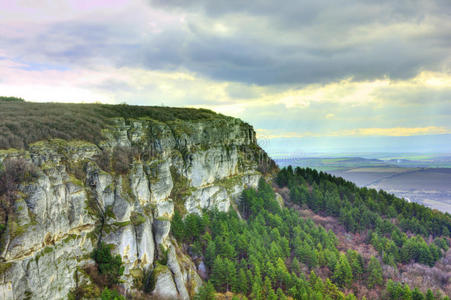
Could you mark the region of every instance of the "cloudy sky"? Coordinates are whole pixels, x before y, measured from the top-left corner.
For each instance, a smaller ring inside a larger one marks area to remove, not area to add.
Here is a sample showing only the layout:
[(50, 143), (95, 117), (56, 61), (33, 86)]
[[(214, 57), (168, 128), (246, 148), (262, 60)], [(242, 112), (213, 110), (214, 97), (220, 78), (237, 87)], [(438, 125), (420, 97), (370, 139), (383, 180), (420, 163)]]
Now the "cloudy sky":
[(19, 96), (31, 101), (92, 102), (201, 107), (241, 118), (254, 125), (266, 147), (277, 145), (277, 151), (315, 152), (320, 151), (412, 151), (417, 148), (426, 151), (450, 152), (451, 128), (451, 2), (447, 0), (317, 0), (313, 1), (171, 0), (82, 0), (60, 1), (28, 0), (24, 1), (0, 0), (0, 94)]

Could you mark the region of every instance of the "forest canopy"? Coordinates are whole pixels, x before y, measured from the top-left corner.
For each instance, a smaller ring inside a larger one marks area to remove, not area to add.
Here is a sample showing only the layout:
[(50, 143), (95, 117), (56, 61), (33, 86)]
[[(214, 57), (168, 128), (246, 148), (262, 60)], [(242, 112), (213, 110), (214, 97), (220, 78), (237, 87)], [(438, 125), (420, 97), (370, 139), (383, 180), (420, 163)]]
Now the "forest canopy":
[[(384, 276), (382, 266), (390, 262), (381, 254), (367, 258), (355, 250), (349, 249), (342, 251), (338, 249), (338, 239), (334, 232), (314, 223), (311, 219), (301, 217), (297, 211), (280, 205), (271, 186), (261, 178), (258, 190), (248, 189), (243, 192), (237, 212), (233, 210), (227, 213), (215, 211), (205, 211), (203, 215), (191, 214), (183, 218), (176, 213), (171, 228), (173, 236), (184, 246), (193, 258), (202, 259), (206, 266), (208, 281), (199, 292), (198, 299), (213, 299), (215, 292), (235, 294), (235, 299), (287, 299), (291, 297), (295, 299), (362, 299), (363, 297), (393, 299), (449, 299), (439, 292), (421, 291), (416, 287), (394, 281)], [(427, 248), (419, 248), (419, 252), (436, 250), (439, 257), (448, 246), (448, 241), (445, 237), (438, 242), (428, 246), (419, 235), (409, 239), (402, 230), (398, 228), (400, 237), (396, 240), (395, 247), (397, 255), (404, 255), (403, 247), (412, 247), (397, 243), (425, 243)], [(288, 182), (279, 182), (288, 176), (291, 186), (308, 183), (299, 179), (308, 177), (310, 184), (318, 176), (324, 176), (312, 170), (297, 170), (298, 176), (289, 169), (283, 169), (276, 180), (281, 184)], [(326, 200), (318, 193), (318, 203), (317, 211), (324, 210), (326, 206), (321, 205)], [(373, 231), (381, 239), (388, 239), (387, 235), (374, 226)], [(437, 257), (428, 257), (424, 263), (433, 264)], [(340, 215), (339, 209), (329, 212)], [(312, 194), (307, 188), (306, 197)], [(335, 200), (340, 201), (339, 194)], [(413, 250), (409, 248), (407, 255)], [(409, 257), (412, 261), (417, 258)]]
[[(304, 169), (287, 167), (283, 169), (278, 173), (276, 181), (279, 186), (289, 187), (291, 200), (298, 205), (307, 207), (316, 213), (323, 215), (337, 217), (349, 232), (366, 234), (370, 243), (378, 250), (387, 264), (415, 262), (432, 266), (442, 257), (443, 251), (447, 251), (451, 228), (451, 216), (447, 213), (443, 213), (413, 202), (412, 203), (381, 190), (359, 188), (354, 184), (342, 178), (308, 168)], [(433, 238), (433, 242), (428, 244), (425, 239)]]

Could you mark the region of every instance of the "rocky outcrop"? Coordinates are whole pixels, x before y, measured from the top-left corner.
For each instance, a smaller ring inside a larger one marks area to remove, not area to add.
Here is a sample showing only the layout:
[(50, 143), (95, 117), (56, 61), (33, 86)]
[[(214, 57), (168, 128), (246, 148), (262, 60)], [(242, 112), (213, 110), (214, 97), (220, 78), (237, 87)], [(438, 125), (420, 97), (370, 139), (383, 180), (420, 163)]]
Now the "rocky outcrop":
[[(105, 140), (98, 145), (77, 141), (54, 140), (35, 143), (26, 151), (0, 150), (0, 162), (11, 157), (22, 158), (35, 165), (38, 170), (38, 179), (21, 184), (13, 215), (8, 220), (7, 227), (1, 238), (0, 299), (63, 299), (79, 285), (90, 286), (92, 281), (86, 270), (93, 264), (90, 254), (100, 241), (113, 246), (113, 252), (121, 255), (125, 268), (120, 284), (127, 295), (132, 295), (148, 283), (145, 274), (154, 274), (154, 295), (169, 298), (189, 299), (201, 283), (194, 264), (180, 250), (170, 234), (171, 219), (176, 209), (182, 213), (199, 213), (204, 209), (218, 208), (223, 211), (228, 211), (246, 186), (256, 186), (261, 175), (259, 171), (271, 167), (272, 162), (256, 144), (255, 133), (249, 125), (233, 118), (223, 117), (200, 121), (174, 121), (163, 123), (148, 119), (127, 120), (115, 119), (115, 125), (103, 132)], [(114, 164), (126, 163), (126, 170), (116, 170)], [(116, 149), (121, 149), (123, 156), (115, 156)]]

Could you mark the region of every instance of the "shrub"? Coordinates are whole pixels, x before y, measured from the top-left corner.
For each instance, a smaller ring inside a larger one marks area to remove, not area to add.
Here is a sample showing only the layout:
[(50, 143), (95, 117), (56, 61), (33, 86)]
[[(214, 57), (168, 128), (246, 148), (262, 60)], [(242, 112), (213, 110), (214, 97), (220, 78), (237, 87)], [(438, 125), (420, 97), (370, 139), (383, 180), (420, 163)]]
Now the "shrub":
[(16, 200), (19, 185), (24, 182), (29, 181), (37, 177), (37, 172), (35, 166), (23, 159), (17, 159), (4, 159), (3, 166), (0, 170), (0, 225), (0, 234), (6, 229), (6, 225), (8, 218), (13, 212), (14, 204)]
[(159, 260), (157, 261), (162, 265), (167, 265), (168, 261), (168, 249), (164, 249), (164, 248), (161, 244), (160, 246), (160, 252), (161, 256)]
[(113, 285), (119, 283), (120, 276), (124, 273), (124, 268), (122, 265), (121, 255), (112, 256), (111, 252), (111, 248), (107, 245), (101, 242), (98, 247), (92, 252), (91, 256), (97, 264), (98, 271), (106, 277), (107, 281), (107, 285), (111, 287)]
[(170, 169), (171, 175), (174, 185), (171, 191), (170, 197), (174, 202), (175, 209), (182, 217), (186, 213), (186, 209), (184, 205), (186, 197), (191, 194), (190, 183), (188, 178), (181, 174), (179, 174), (175, 167), (171, 166)]
[(128, 172), (130, 168), (130, 166), (132, 162), (132, 152), (130, 148), (126, 147), (119, 146), (114, 148), (113, 153), (113, 157), (112, 166), (114, 171), (118, 174), (124, 174)]
[(125, 300), (125, 297), (119, 294), (119, 292), (115, 290), (111, 290), (107, 288), (105, 288), (102, 292), (101, 296), (101, 300)]
[(154, 269), (146, 272), (143, 278), (143, 291), (148, 294), (152, 292), (155, 288), (156, 281)]
[(3, 163), (3, 167), (0, 173), (0, 195), (5, 194), (12, 190), (15, 190), (20, 183), (31, 180), (37, 177), (37, 173), (36, 169), (33, 164), (28, 162), (23, 159), (17, 159), (6, 159)]
[(215, 299), (215, 289), (212, 283), (210, 282), (206, 282), (208, 283), (204, 283), (195, 296), (194, 299), (199, 300), (206, 300)]
[(95, 157), (95, 160), (98, 166), (103, 170), (107, 172), (109, 172), (111, 171), (110, 160), (110, 154), (108, 150), (104, 149)]
[(178, 240), (180, 241), (184, 241), (185, 235), (185, 225), (181, 215), (180, 214), (178, 210), (175, 210), (174, 216), (173, 217), (171, 221), (171, 232), (174, 237)]
[(15, 97), (10, 97), (0, 96), (0, 101), (7, 102), (24, 102), (25, 100), (21, 98)]
[(125, 174), (128, 172), (133, 161), (133, 155), (134, 153), (131, 147), (118, 146), (118, 147), (113, 148), (111, 157), (109, 149), (105, 149), (98, 155), (97, 155), (95, 159), (98, 166), (103, 170), (107, 172), (113, 171), (118, 174)]
[(101, 293), (99, 287), (93, 284), (86, 284), (88, 285), (83, 285), (77, 286), (71, 290), (67, 296), (68, 300), (92, 299), (98, 299)]
[(143, 215), (135, 212), (132, 212), (130, 218), (131, 223), (135, 226), (138, 226), (144, 223), (145, 223), (146, 219), (147, 218)]

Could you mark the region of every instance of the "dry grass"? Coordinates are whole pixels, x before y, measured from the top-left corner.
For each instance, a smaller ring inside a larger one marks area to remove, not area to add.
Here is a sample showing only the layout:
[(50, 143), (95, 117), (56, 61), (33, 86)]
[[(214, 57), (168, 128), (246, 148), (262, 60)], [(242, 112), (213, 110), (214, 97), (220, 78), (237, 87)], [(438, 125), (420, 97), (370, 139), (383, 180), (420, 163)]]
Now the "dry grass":
[(344, 226), (339, 222), (338, 218), (333, 217), (329, 216), (321, 216), (316, 214), (309, 209), (302, 209), (297, 205), (290, 203), (286, 204), (298, 212), (300, 216), (306, 219), (311, 219), (315, 224), (323, 226), (327, 230), (332, 230), (338, 238), (338, 242), (337, 249), (344, 252), (349, 249), (355, 250), (361, 254), (364, 259), (369, 260), (373, 256), (378, 256), (378, 253), (371, 244), (364, 243), (367, 238), (365, 234), (353, 233), (347, 232)]
[(204, 109), (176, 108), (149, 106), (116, 105), (96, 104), (79, 104), (45, 103), (27, 102), (10, 100), (0, 97), (0, 149), (16, 148), (21, 149), (27, 149), (30, 144), (37, 141), (58, 138), (68, 140), (84, 140), (98, 144), (102, 138), (101, 130), (112, 125), (111, 118), (121, 117), (126, 120), (145, 117), (163, 122), (177, 120), (196, 120), (218, 118), (225, 117)]
[[(435, 291), (439, 291), (444, 295), (451, 295), (451, 249), (449, 249), (445, 255), (432, 267), (416, 263), (404, 264), (398, 264), (398, 269), (391, 267), (393, 266), (383, 265), (383, 270), (384, 278), (409, 284), (410, 288), (417, 287), (424, 293), (429, 289)], [(366, 235), (347, 233), (344, 226), (340, 224), (337, 218), (320, 216), (308, 209), (303, 209), (297, 205), (286, 201), (286, 205), (298, 211), (299, 215), (304, 218), (313, 220), (315, 223), (333, 231), (338, 239), (337, 249), (344, 252), (348, 249), (352, 249), (358, 251), (367, 261), (372, 256), (379, 257), (379, 254), (372, 245), (365, 243)], [(355, 282), (353, 286), (354, 293), (360, 297), (366, 296), (369, 299), (375, 299), (381, 295), (382, 289), (377, 289), (369, 290), (362, 284)], [(330, 277), (329, 273), (318, 270), (318, 274), (323, 278)], [(282, 195), (284, 191), (280, 191)]]
[(444, 257), (439, 260), (433, 267), (426, 266), (421, 264), (415, 263), (403, 265), (399, 268), (400, 274), (398, 280), (402, 282), (408, 283), (410, 287), (418, 287), (421, 291), (425, 292), (429, 289), (434, 290), (439, 289), (443, 295), (451, 295), (451, 249), (447, 251)]

